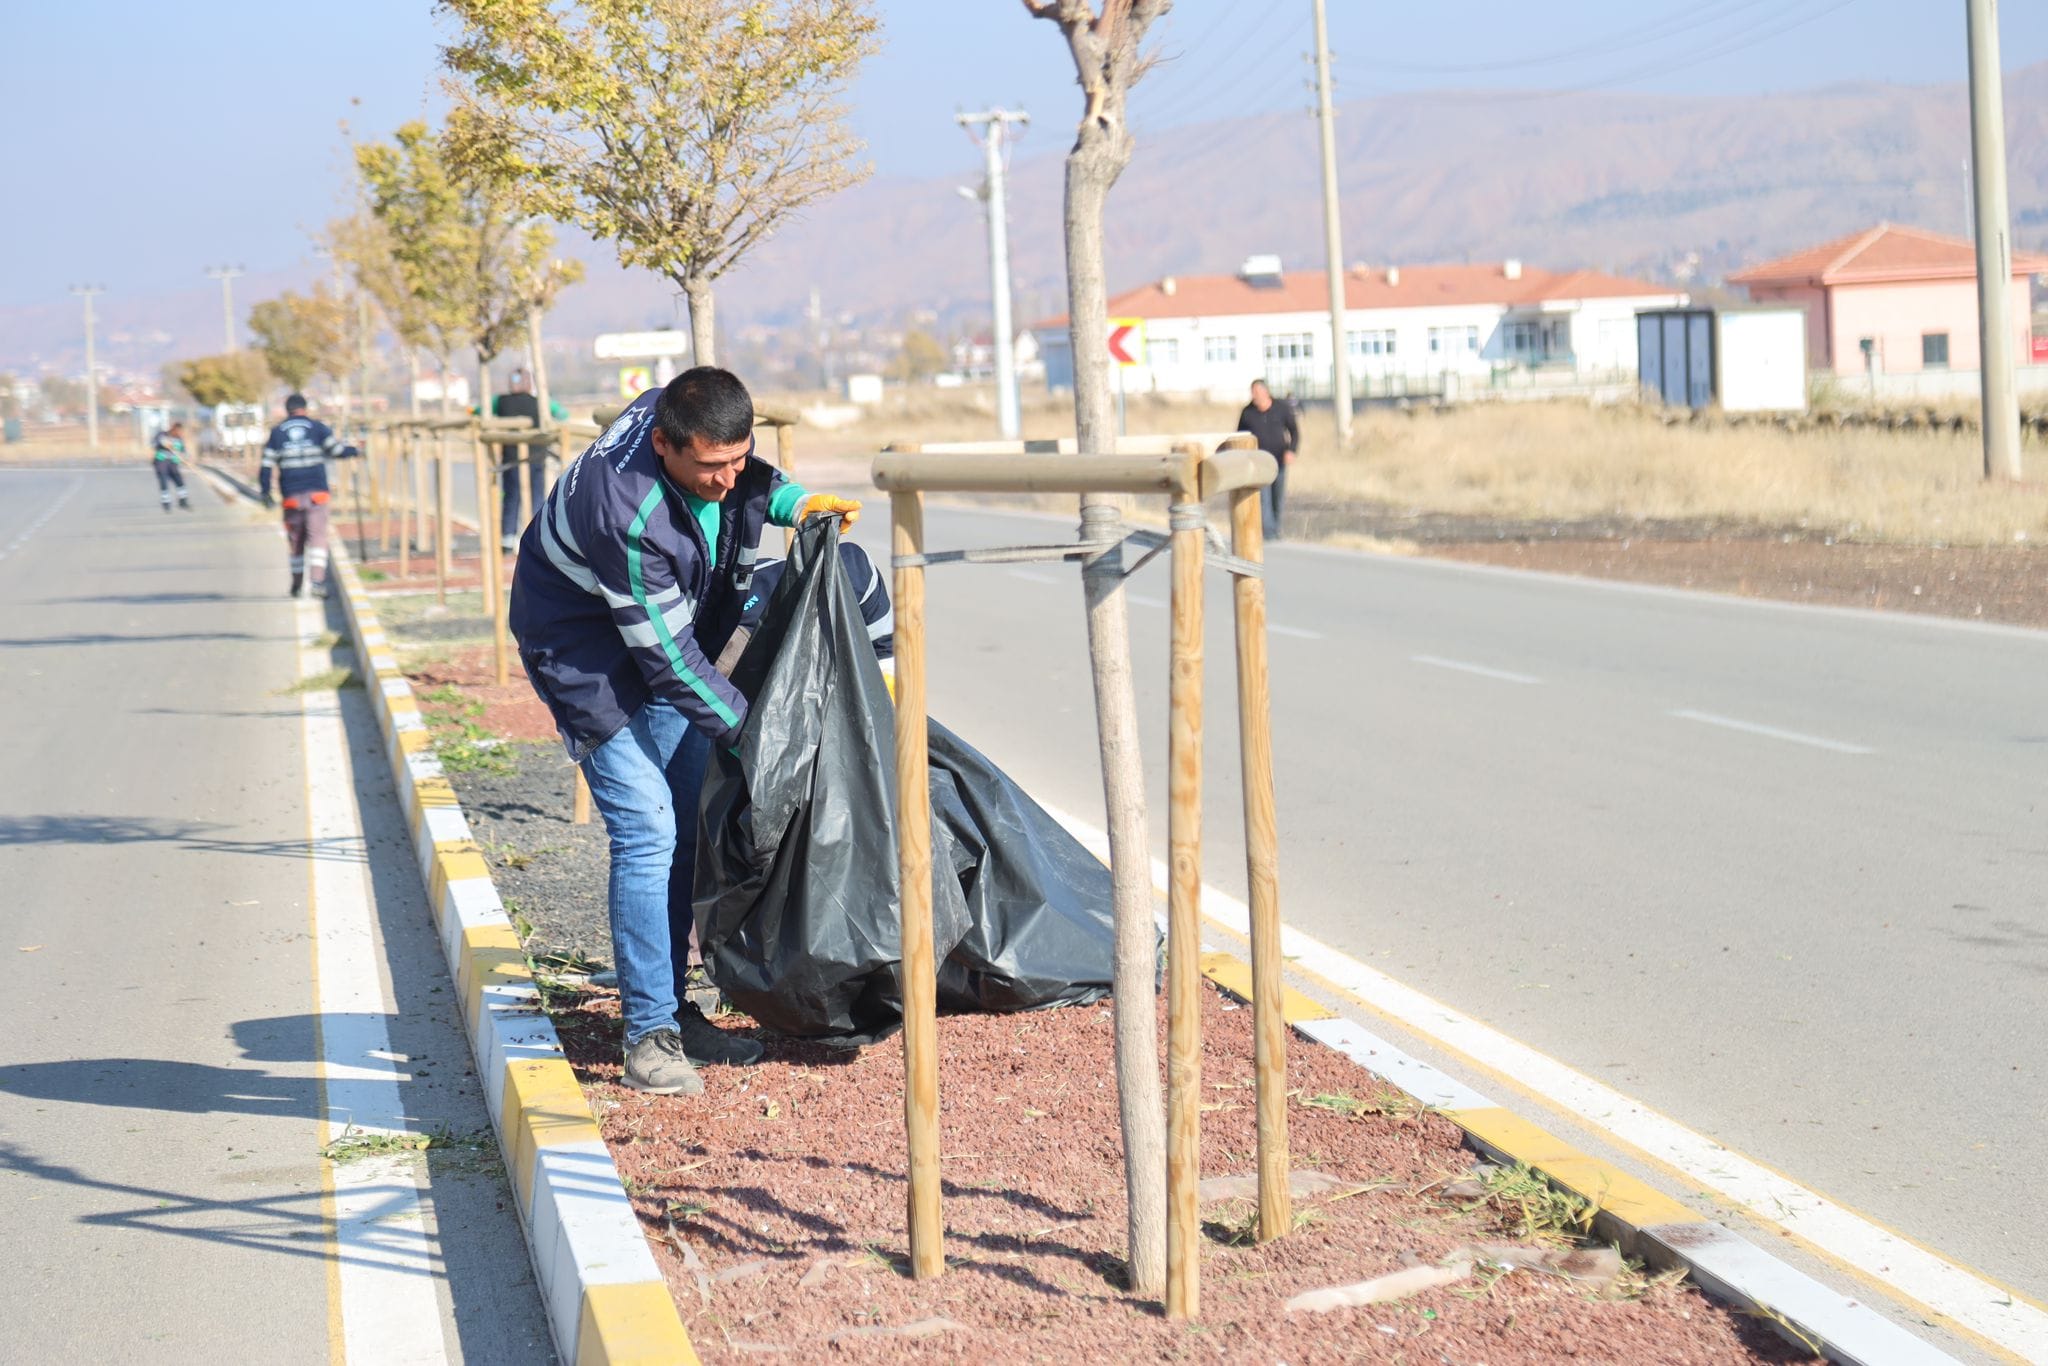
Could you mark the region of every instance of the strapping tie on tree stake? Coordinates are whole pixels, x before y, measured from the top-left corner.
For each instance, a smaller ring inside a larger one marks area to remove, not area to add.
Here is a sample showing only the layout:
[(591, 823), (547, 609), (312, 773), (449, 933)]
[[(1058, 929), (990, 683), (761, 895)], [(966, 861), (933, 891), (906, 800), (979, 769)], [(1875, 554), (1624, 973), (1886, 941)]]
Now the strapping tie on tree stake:
[[(991, 547), (941, 551), (892, 558), (892, 568), (924, 568), (952, 564), (1042, 563), (1085, 559), (1098, 552), (1090, 542), (1078, 541), (1065, 543)], [(1231, 554), (1217, 529), (1208, 523), (1202, 504), (1180, 504), (1171, 509), (1171, 516), (1184, 516), (1205, 532), (1208, 561), (1237, 577), (1263, 578), (1263, 565)], [(1145, 552), (1130, 564), (1112, 568), (1120, 577), (1129, 578), (1142, 569), (1171, 544), (1169, 536), (1147, 530), (1133, 530), (1109, 544), (1120, 550), (1127, 546), (1142, 546)], [(1178, 522), (1170, 521), (1170, 529), (1185, 529)]]

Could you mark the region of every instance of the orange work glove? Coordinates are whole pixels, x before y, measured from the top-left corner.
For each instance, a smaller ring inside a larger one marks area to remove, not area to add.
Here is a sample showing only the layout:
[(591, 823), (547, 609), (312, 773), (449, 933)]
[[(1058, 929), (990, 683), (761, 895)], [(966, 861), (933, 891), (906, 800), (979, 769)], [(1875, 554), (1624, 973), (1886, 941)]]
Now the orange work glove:
[(858, 501), (827, 494), (812, 494), (798, 506), (796, 520), (800, 524), (813, 515), (826, 514), (838, 514), (840, 518), (840, 530), (843, 535), (851, 530), (858, 518), (862, 504)]

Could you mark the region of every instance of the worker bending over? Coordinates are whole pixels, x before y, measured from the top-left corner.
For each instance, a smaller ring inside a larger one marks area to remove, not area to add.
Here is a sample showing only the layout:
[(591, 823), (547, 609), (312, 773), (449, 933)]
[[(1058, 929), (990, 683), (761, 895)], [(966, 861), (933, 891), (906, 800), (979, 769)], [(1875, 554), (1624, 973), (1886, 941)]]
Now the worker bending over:
[(807, 492), (753, 452), (753, 402), (743, 383), (727, 370), (696, 366), (635, 400), (591, 446), (566, 467), (521, 539), (512, 588), (510, 621), (529, 680), (550, 711), (607, 824), (611, 854), (607, 907), (624, 1022), (624, 1084), (653, 1093), (701, 1092), (696, 1064), (747, 1065), (761, 1058), (759, 1043), (713, 1026), (681, 991), (689, 941), (698, 793), (711, 745), (735, 746), (748, 703), (714, 664), (738, 626), (753, 586), (765, 526), (794, 526), (808, 514), (835, 514), (850, 528), (860, 503)]

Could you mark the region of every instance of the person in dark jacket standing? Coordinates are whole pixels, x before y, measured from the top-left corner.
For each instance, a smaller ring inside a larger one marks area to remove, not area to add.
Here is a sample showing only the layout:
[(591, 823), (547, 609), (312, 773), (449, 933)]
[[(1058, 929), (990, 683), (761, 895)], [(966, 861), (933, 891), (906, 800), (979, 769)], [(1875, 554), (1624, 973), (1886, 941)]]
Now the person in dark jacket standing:
[[(501, 550), (514, 551), (521, 531), (519, 485), (521, 446), (505, 445), (500, 448), (501, 486)], [(508, 392), (495, 396), (491, 413), (496, 418), (523, 421), (535, 426), (544, 425), (538, 396), (533, 392), (529, 373), (522, 368), (511, 373)], [(555, 452), (552, 444), (527, 446), (528, 508), (536, 513), (541, 506), (547, 490), (546, 465)], [(566, 409), (550, 401), (550, 417), (558, 422), (567, 416)]]
[(1281, 515), (1289, 466), (1295, 461), (1299, 445), (1299, 423), (1292, 404), (1284, 399), (1275, 401), (1266, 382), (1262, 379), (1252, 381), (1250, 391), (1251, 401), (1240, 412), (1237, 430), (1254, 435), (1260, 449), (1274, 455), (1277, 465), (1275, 477), (1263, 501), (1263, 529), (1267, 539), (1281, 539)]
[[(328, 557), (327, 541), (329, 490), (327, 460), (355, 458), (360, 451), (345, 444), (324, 424), (306, 416), (307, 400), (295, 392), (286, 399), (286, 419), (271, 430), (265, 445), (259, 477), (259, 489), (265, 508), (282, 501), (291, 576), (290, 596), (298, 597), (309, 574), (316, 595), (324, 592)], [(273, 470), (276, 475), (276, 499), (272, 494)]]
[(696, 366), (635, 400), (592, 445), (566, 467), (521, 539), (512, 586), (510, 623), (528, 677), (555, 720), (572, 760), (580, 764), (607, 826), (611, 851), (608, 908), (624, 1029), (625, 1085), (653, 1093), (701, 1093), (696, 1064), (746, 1065), (760, 1059), (760, 1044), (715, 1027), (683, 995), (695, 857), (694, 814), (710, 745), (735, 746), (748, 703), (714, 664), (742, 620), (766, 525), (793, 526), (809, 514), (834, 514), (849, 528), (861, 510), (859, 502), (807, 492), (753, 452), (753, 401), (739, 378), (722, 369)]

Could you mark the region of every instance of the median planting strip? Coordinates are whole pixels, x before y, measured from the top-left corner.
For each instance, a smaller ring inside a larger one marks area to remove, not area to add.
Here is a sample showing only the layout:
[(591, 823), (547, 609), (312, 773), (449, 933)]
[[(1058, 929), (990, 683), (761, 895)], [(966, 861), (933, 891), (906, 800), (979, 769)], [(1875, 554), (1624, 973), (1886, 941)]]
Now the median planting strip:
[[(708, 1070), (702, 1098), (647, 1097), (619, 1086), (615, 998), (588, 985), (588, 961), (561, 954), (538, 979), (522, 935), (604, 949), (589, 920), (566, 932), (537, 903), (508, 918), (491, 869), (524, 878), (537, 860), (563, 862), (550, 879), (602, 888), (602, 839), (531, 852), (477, 840), (456, 788), (563, 765), (557, 752), (467, 728), (454, 739), (498, 760), (448, 771), (357, 572), (340, 556), (336, 571), (510, 1171), (559, 1350), (572, 1361), (747, 1359), (757, 1352), (830, 1349), (855, 1361), (1052, 1351), (1128, 1359), (1187, 1348), (1321, 1360), (1364, 1331), (1429, 1352), (1535, 1362), (1572, 1350), (1620, 1359), (1795, 1360), (1821, 1344), (1845, 1360), (1944, 1360), (1929, 1347), (1634, 1180), (1587, 1158), (1290, 990), (1298, 1229), (1274, 1244), (1251, 1243), (1251, 1206), (1231, 1183), (1251, 1170), (1250, 1056), (1247, 966), (1226, 952), (1205, 960), (1204, 1249), (1212, 1291), (1196, 1324), (1168, 1323), (1121, 1289), (1121, 1177), (1106, 1005), (1021, 1015), (950, 1018), (940, 1029), (946, 1198), (957, 1245), (948, 1276), (912, 1282), (902, 1248), (901, 1045), (846, 1053), (776, 1040), (763, 1067)], [(433, 665), (440, 715), (476, 716), (460, 657)], [(1684, 1268), (1729, 1309), (1652, 1267)], [(1587, 1244), (1589, 1230), (1643, 1261), (1626, 1263)], [(517, 712), (513, 728), (536, 740), (546, 727)]]

